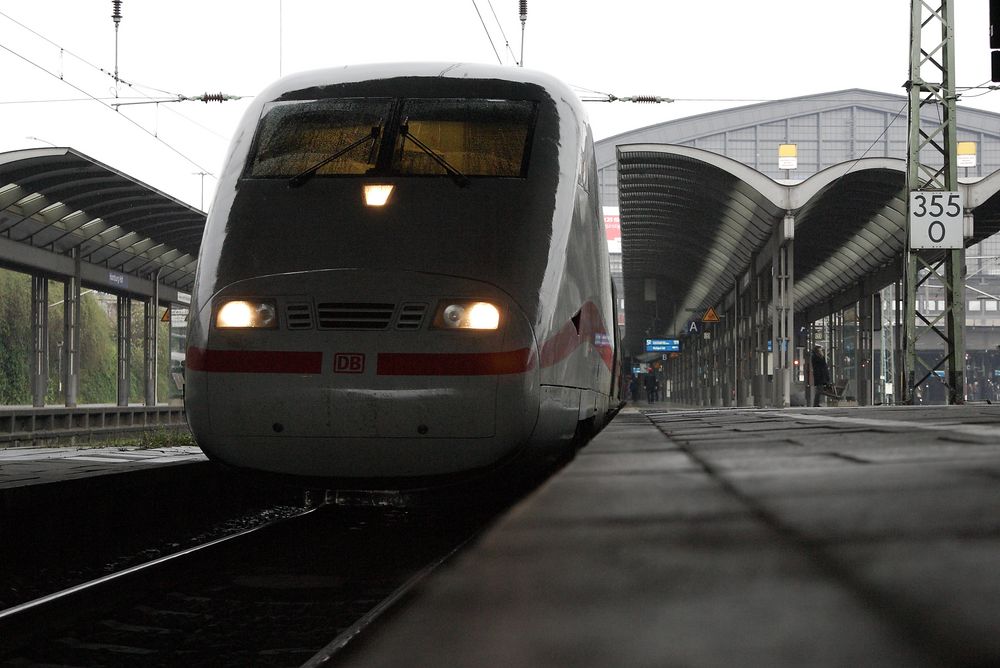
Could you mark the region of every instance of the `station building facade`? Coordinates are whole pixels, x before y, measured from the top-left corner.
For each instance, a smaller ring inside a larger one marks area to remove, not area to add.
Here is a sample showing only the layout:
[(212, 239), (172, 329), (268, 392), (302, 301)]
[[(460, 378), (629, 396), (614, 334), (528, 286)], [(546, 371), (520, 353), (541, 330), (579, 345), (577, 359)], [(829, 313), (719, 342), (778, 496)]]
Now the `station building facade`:
[[(604, 139), (596, 143), (599, 188), (606, 221), (616, 220), (619, 205), (617, 147), (632, 144), (665, 144), (686, 146), (717, 153), (737, 161), (782, 184), (797, 184), (827, 167), (874, 156), (906, 160), (908, 99), (904, 96), (857, 89), (850, 89), (739, 107), (656, 124)], [(966, 249), (966, 395), (969, 400), (1000, 399), (1000, 235), (994, 235)], [(1000, 170), (1000, 114), (967, 108), (959, 102), (957, 137), (962, 155), (959, 180), (964, 183), (976, 182)], [(879, 362), (882, 368), (876, 374), (874, 403), (893, 403), (891, 380), (895, 375), (892, 333), (900, 318), (893, 312), (894, 294), (884, 295)], [(821, 328), (841, 354), (849, 354), (858, 329), (856, 309), (848, 308), (813, 326)], [(625, 294), (623, 277), (630, 271), (619, 244), (610, 244), (612, 270), (620, 296)], [(943, 311), (945, 297), (930, 284), (918, 294), (923, 312)], [(843, 364), (836, 372), (843, 377), (856, 373), (851, 365)], [(794, 161), (787, 160), (788, 146), (793, 147)]]

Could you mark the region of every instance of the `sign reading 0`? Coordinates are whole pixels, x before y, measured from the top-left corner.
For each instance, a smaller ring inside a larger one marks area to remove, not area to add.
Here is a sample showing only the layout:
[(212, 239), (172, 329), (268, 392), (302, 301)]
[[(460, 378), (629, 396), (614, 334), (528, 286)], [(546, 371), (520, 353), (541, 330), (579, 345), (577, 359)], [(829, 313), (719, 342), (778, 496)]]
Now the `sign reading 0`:
[(680, 352), (680, 340), (675, 338), (671, 339), (646, 339), (646, 352)]
[(962, 197), (960, 192), (936, 191), (911, 191), (910, 196), (909, 221), (910, 233), (910, 247), (914, 249), (925, 249), (962, 248), (964, 244), (963, 215)]

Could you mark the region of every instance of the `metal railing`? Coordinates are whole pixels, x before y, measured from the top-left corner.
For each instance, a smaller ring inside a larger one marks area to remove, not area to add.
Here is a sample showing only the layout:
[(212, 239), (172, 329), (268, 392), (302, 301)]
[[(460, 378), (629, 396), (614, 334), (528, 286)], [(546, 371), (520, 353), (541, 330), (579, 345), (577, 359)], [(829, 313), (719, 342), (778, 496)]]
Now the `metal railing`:
[(0, 447), (19, 447), (60, 443), (86, 443), (136, 435), (142, 432), (165, 429), (188, 430), (184, 406), (162, 405), (153, 406), (137, 405), (122, 406), (112, 405), (89, 405), (72, 408), (16, 406), (0, 407)]

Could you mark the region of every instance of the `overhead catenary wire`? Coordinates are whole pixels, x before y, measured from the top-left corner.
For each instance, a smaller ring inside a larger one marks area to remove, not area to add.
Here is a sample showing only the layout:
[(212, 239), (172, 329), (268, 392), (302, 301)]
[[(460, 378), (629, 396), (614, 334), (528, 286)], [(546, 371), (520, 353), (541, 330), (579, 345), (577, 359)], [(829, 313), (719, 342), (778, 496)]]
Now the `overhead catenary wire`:
[(101, 101), (122, 100), (149, 100), (148, 96), (122, 97), (96, 97), (55, 98), (16, 100), (0, 100), (0, 105), (22, 105), (63, 103), (92, 102), (95, 98)]
[[(35, 30), (0, 10), (1, 16), (38, 38), (59, 50), (61, 55), (68, 55), (91, 68), (110, 78), (115, 79), (114, 73), (110, 72), (57, 43)], [(163, 95), (177, 97), (181, 95), (166, 90), (136, 82), (131, 82), (118, 77), (117, 81), (131, 89), (152, 103), (163, 101), (151, 97), (141, 89), (157, 92)], [(202, 129), (224, 141), (228, 141), (229, 137), (223, 135), (178, 111), (169, 107), (164, 107), (167, 111)], [(81, 90), (89, 97), (78, 100), (65, 100), (68, 101), (88, 101), (96, 99), (100, 101), (104, 99)], [(0, 104), (10, 104), (23, 103), (20, 101), (13, 102), (0, 102)], [(65, 80), (65, 75), (61, 73), (57, 76), (61, 80)], [(116, 89), (114, 98), (120, 98)], [(33, 103), (38, 103), (43, 101), (29, 101)], [(78, 90), (77, 86), (72, 86)]]
[[(87, 66), (109, 77), (134, 90), (143, 98), (147, 99), (152, 103), (161, 102), (166, 100), (151, 97), (141, 89), (152, 91), (166, 96), (170, 96), (170, 100), (182, 99), (204, 101), (218, 101), (213, 98), (209, 100), (204, 100), (200, 97), (186, 98), (184, 95), (145, 84), (124, 79), (91, 62), (85, 58), (59, 44), (2, 11), (0, 11), (1, 16), (52, 46), (60, 50), (60, 55), (66, 54)], [(211, 132), (208, 128), (179, 112), (170, 110), (176, 115)], [(227, 96), (226, 100), (239, 100), (248, 96)], [(60, 73), (59, 78), (64, 80), (64, 75)], [(85, 100), (91, 100), (95, 96), (90, 96)], [(206, 94), (204, 95), (222, 95), (222, 94)], [(122, 97), (116, 94), (115, 98)], [(9, 102), (0, 102), (1, 105)], [(228, 136), (222, 138), (228, 140)], [(75, 99), (69, 101), (79, 101)]]
[(483, 28), (490, 43), (491, 47), (495, 54), (499, 64), (504, 64), (498, 52), (488, 29), (476, 2), (476, 0), (472, 0), (472, 3)]
[[(60, 50), (60, 54), (68, 55), (86, 65), (113, 79), (116, 77), (115, 72), (110, 72), (55, 42), (28, 26), (19, 21), (2, 11), (0, 11), (0, 15), (6, 19), (54, 47)], [(155, 91), (159, 93), (170, 95), (171, 92), (150, 86), (128, 81), (120, 78), (118, 80), (123, 84), (132, 88), (140, 87)]]
[[(981, 97), (995, 91), (1000, 90), (1000, 86), (992, 85), (991, 80), (988, 80), (976, 86), (972, 87), (956, 87), (956, 91), (959, 91), (955, 100), (960, 101), (964, 98), (976, 98)], [(973, 95), (965, 94), (971, 90), (980, 90), (983, 92)]]
[[(578, 95), (583, 102), (614, 102), (618, 101), (643, 102), (658, 101), (646, 99), (658, 97), (645, 95), (620, 97), (612, 93), (607, 93), (590, 89), (575, 84), (571, 87), (593, 95)], [(680, 102), (695, 103), (764, 103), (785, 101), (796, 97), (764, 98), (664, 98), (659, 101), (674, 103)], [(856, 103), (861, 102), (871, 102), (871, 99), (812, 96), (808, 96), (810, 101), (825, 102), (831, 101)], [(975, 98), (990, 92), (1000, 90), (1000, 85), (996, 86), (978, 86), (962, 88), (959, 90), (973, 90), (986, 88), (988, 90), (980, 95), (962, 95), (961, 98)]]
[[(168, 98), (151, 98), (147, 96), (123, 97), (107, 97), (91, 96), (89, 97), (49, 99), (15, 100), (0, 100), (0, 106), (13, 105), (23, 105), (62, 103), (88, 103), (96, 100), (102, 102), (114, 102), (110, 105), (114, 108), (122, 106), (130, 106), (129, 100), (136, 104), (157, 104), (161, 103), (193, 100), (201, 101), (201, 96), (197, 96), (180, 100), (176, 97)], [(224, 141), (229, 141), (230, 137), (222, 134), (211, 128), (172, 109), (164, 107), (168, 110), (200, 128), (206, 132), (215, 136)], [(242, 99), (242, 97), (234, 97), (234, 99)]]
[[(205, 102), (242, 99), (247, 96), (230, 95), (221, 93), (213, 94), (206, 93), (199, 96), (187, 96), (152, 86), (128, 81), (117, 75), (117, 54), (114, 74), (68, 49), (2, 11), (1, 16), (48, 44), (60, 50), (60, 59), (65, 54), (116, 81), (115, 98), (101, 98), (68, 81), (63, 73), (55, 74), (8, 47), (3, 48), (41, 70), (67, 84), (88, 97), (69, 100), (60, 100), (66, 102), (89, 101), (97, 101), (104, 104), (106, 99), (145, 99), (147, 104), (156, 104), (159, 110), (159, 103), (166, 101), (201, 101)], [(178, 111), (167, 106), (165, 110), (227, 142), (229, 138)], [(163, 140), (158, 135), (127, 116), (121, 115), (127, 120), (149, 134), (189, 162), (203, 169), (202, 167)], [(119, 82), (142, 96), (135, 98), (121, 98), (116, 87)], [(120, 0), (116, 4), (113, 0), (113, 18), (117, 27), (120, 17)], [(142, 89), (146, 89), (170, 97), (166, 99), (153, 98)], [(4, 101), (0, 104), (35, 103), (50, 102), (47, 100), (36, 101)], [(106, 105), (116, 111), (116, 105)], [(215, 174), (207, 173), (214, 178)]]
[(497, 16), (491, 0), (487, 0), (492, 14), (505, 43), (505, 47), (510, 54), (512, 59), (517, 66), (521, 64), (511, 48), (509, 41)]
[(909, 101), (899, 109), (899, 110), (888, 123), (886, 123), (882, 132), (869, 146), (853, 163), (842, 176), (838, 178), (838, 181), (851, 172), (858, 163), (867, 156), (870, 151), (882, 140), (889, 131), (895, 121), (902, 116), (904, 112), (909, 106)]
[(0, 44), (0, 48), (47, 74), (59, 80), (83, 94), (92, 100), (113, 111), (130, 123), (149, 135), (182, 158), (199, 169), (213, 175), (204, 167), (161, 138), (138, 122), (117, 111), (108, 103), (92, 95), (87, 91), (5, 45)]

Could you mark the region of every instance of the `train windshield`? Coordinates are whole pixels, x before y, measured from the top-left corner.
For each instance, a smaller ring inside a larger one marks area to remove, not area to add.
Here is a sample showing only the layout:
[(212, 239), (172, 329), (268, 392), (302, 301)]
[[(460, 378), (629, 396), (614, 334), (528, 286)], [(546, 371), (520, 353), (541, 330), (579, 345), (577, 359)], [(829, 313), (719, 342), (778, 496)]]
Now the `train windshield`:
[(368, 142), (358, 141), (372, 135), (372, 127), (384, 127), (391, 113), (394, 100), (385, 98), (333, 98), (320, 100), (272, 102), (265, 106), (259, 128), (253, 157), (248, 172), (249, 177), (294, 177), (354, 144), (358, 145), (315, 170), (317, 175), (361, 175), (372, 169), (378, 152), (378, 139)]
[[(482, 99), (407, 99), (402, 102), (401, 118), (407, 130), (396, 137), (392, 173), (404, 175), (439, 175), (448, 173), (446, 167), (431, 155), (430, 150), (460, 173), (469, 176), (495, 176), (510, 177), (523, 176), (526, 172), (529, 142), (535, 114), (535, 104), (529, 101)], [(410, 136), (424, 144), (430, 151), (409, 140)]]
[(416, 176), (460, 175), (478, 177), (524, 177), (527, 170), (529, 148), (536, 115), (536, 103), (531, 101), (457, 98), (330, 98), (318, 100), (272, 102), (265, 105), (245, 177), (253, 178), (292, 178), (307, 172), (320, 177), (374, 174)]

